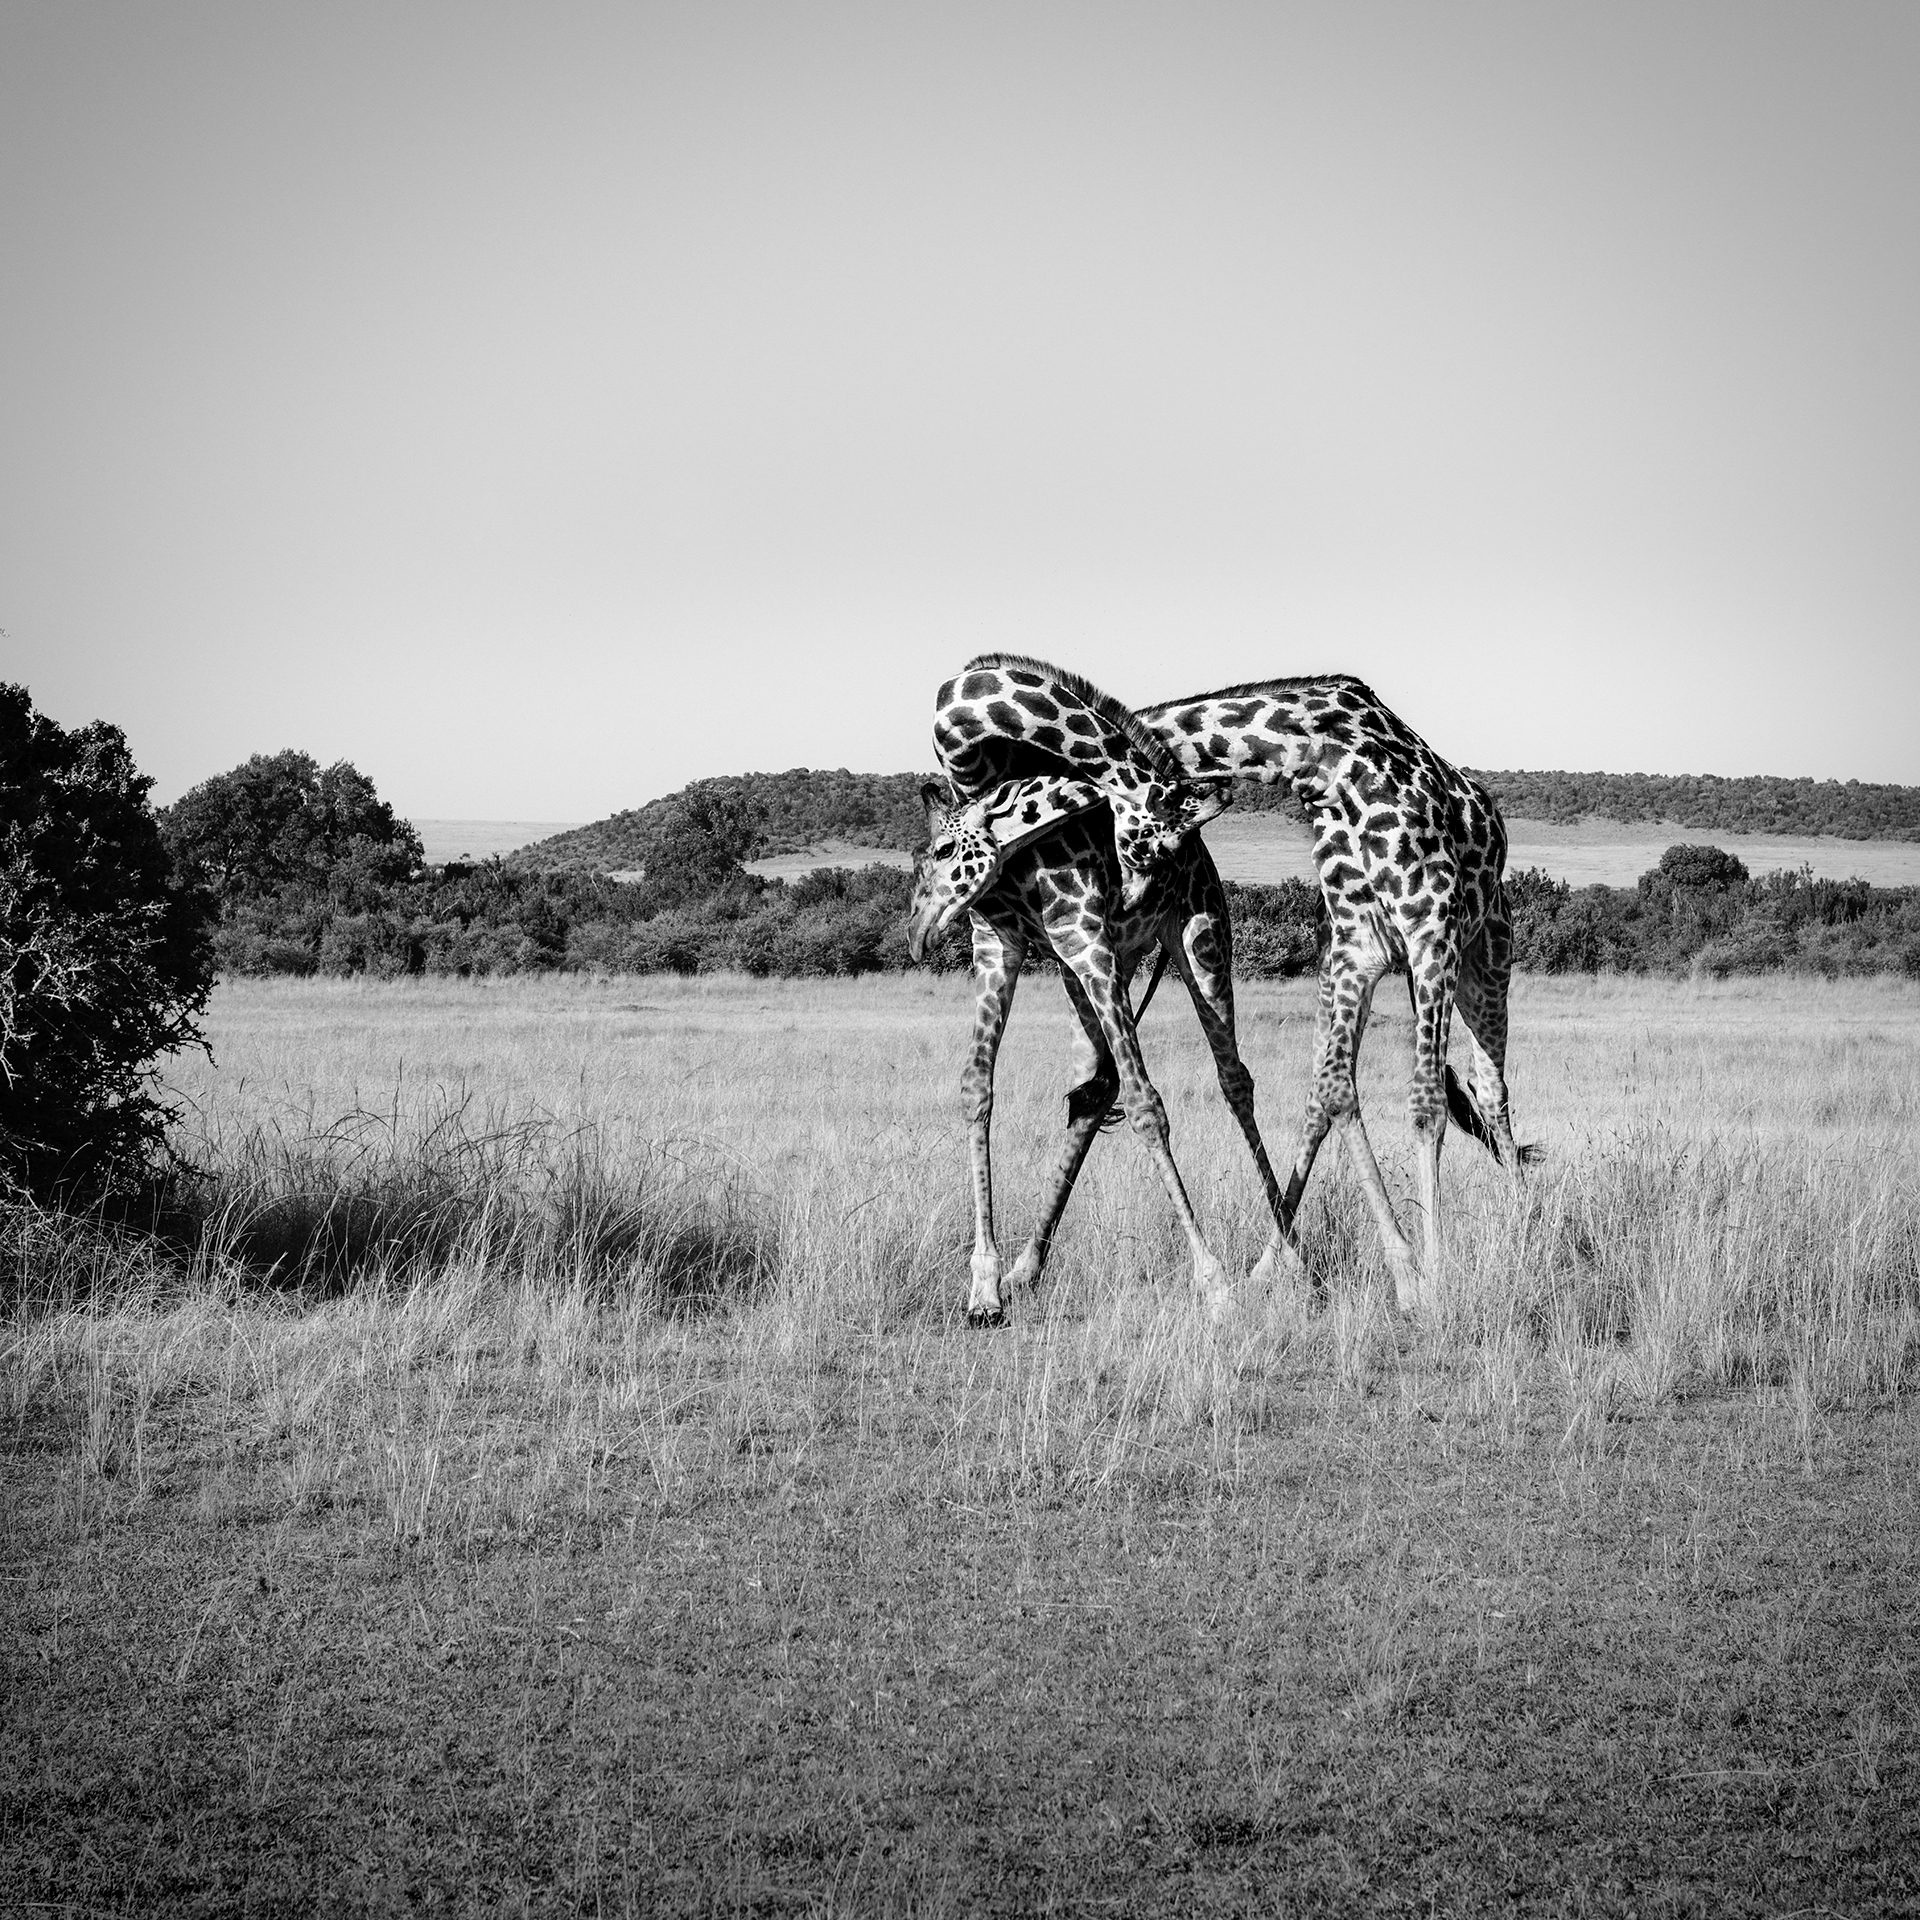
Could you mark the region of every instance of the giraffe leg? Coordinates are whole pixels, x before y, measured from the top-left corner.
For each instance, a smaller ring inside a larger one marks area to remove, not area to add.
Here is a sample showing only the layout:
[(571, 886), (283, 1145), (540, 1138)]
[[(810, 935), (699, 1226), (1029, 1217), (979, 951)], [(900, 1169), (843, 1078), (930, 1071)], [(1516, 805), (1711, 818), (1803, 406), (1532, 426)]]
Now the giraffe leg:
[(1396, 1305), (1407, 1305), (1417, 1291), (1417, 1268), (1412, 1249), (1397, 1220), (1359, 1111), (1355, 1068), (1375, 985), (1385, 969), (1385, 961), (1364, 942), (1343, 939), (1338, 927), (1323, 968), (1317, 1029), (1318, 1055), (1302, 1144), (1284, 1200), (1285, 1224), (1290, 1228), (1318, 1150), (1330, 1130), (1339, 1132), (1378, 1227), (1394, 1282)]
[(1409, 1115), (1414, 1132), (1420, 1208), (1423, 1216), (1423, 1252), (1416, 1284), (1417, 1302), (1430, 1305), (1437, 1293), (1442, 1270), (1441, 1207), (1438, 1167), (1448, 1119), (1445, 1064), (1458, 966), (1457, 948), (1438, 942), (1410, 956), (1409, 990), (1415, 1025), (1413, 1083), (1409, 1099)]
[(1120, 973), (1107, 940), (1082, 937), (1057, 949), (1087, 1000), (1116, 1065), (1122, 1106), (1132, 1127), (1152, 1162), (1186, 1235), (1191, 1256), (1193, 1282), (1215, 1317), (1223, 1316), (1233, 1303), (1224, 1268), (1206, 1244), (1171, 1153), (1164, 1105), (1146, 1073)]
[(1036, 1286), (1050, 1254), (1052, 1243), (1087, 1154), (1119, 1092), (1119, 1074), (1095, 1012), (1071, 971), (1062, 975), (1069, 1000), (1082, 1024), (1088, 1056), (1087, 1068), (1068, 1093), (1068, 1132), (1032, 1236), (1005, 1279), (1002, 1291), (1009, 1294), (1016, 1288)]
[(976, 984), (975, 1020), (969, 1057), (962, 1077), (962, 1104), (968, 1127), (975, 1228), (967, 1318), (971, 1326), (998, 1326), (1005, 1320), (1000, 1258), (994, 1236), (990, 1135), (996, 1056), (1025, 954), (1024, 940), (1017, 925), (976, 910), (972, 919)]
[[(1508, 998), (1511, 969), (1511, 932), (1503, 903), (1486, 921), (1464, 954), (1455, 1005), (1474, 1049), (1469, 1084), (1474, 1115), (1455, 1114), (1510, 1170), (1515, 1172), (1538, 1156), (1535, 1148), (1517, 1145), (1512, 1134), (1504, 1063), (1508, 1034)], [(1477, 1117), (1485, 1133), (1472, 1124)]]
[(1303, 1135), (1281, 1203), (1279, 1223), (1291, 1239), (1293, 1225), (1309, 1177), (1320, 1150), (1332, 1126), (1332, 1112), (1320, 1096), (1320, 1076), (1318, 1064), (1326, 1059), (1330, 1047), (1333, 1022), (1333, 957), (1330, 951), (1323, 962), (1319, 973), (1315, 1028), (1316, 1076), (1310, 1089), (1303, 1124)]
[(1280, 1265), (1297, 1274), (1302, 1271), (1298, 1251), (1283, 1213), (1284, 1199), (1257, 1124), (1253, 1078), (1237, 1045), (1231, 969), (1231, 930), (1225, 902), (1216, 885), (1181, 925), (1172, 955), (1188, 989), (1213, 1057), (1222, 1094), (1243, 1134), (1260, 1177), (1275, 1225), (1249, 1279), (1260, 1290), (1270, 1286)]

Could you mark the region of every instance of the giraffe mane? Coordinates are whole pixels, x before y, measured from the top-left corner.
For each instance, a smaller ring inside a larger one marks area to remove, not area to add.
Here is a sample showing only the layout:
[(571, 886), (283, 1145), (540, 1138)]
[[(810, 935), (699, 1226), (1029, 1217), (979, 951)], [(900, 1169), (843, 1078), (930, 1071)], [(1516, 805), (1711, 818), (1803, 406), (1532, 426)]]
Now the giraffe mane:
[(1170, 748), (1146, 727), (1123, 703), (1078, 674), (1038, 658), (1011, 652), (988, 652), (968, 661), (965, 671), (1022, 668), (1045, 675), (1078, 698), (1086, 706), (1124, 735), (1160, 776), (1174, 783), (1184, 783), (1188, 777)]
[(1159, 711), (1165, 708), (1198, 704), (1205, 701), (1252, 698), (1275, 691), (1300, 689), (1309, 686), (1337, 686), (1358, 695), (1371, 704), (1382, 704), (1367, 683), (1346, 672), (1271, 677), (1177, 698), (1146, 703), (1141, 711)]

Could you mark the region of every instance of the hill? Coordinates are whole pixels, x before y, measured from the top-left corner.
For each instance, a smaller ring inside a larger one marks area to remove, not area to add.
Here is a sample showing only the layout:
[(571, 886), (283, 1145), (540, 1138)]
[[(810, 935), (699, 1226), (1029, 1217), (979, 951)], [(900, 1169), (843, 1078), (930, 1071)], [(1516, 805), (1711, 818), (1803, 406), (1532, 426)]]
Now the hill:
[[(1920, 841), (1920, 787), (1761, 776), (1666, 775), (1467, 769), (1493, 793), (1505, 817), (1567, 823), (1591, 819), (1667, 825), (1726, 833), (1833, 836), (1850, 839)], [(1234, 807), (1241, 812), (1292, 811), (1294, 803), (1286, 790), (1243, 783), (1235, 792)]]
[(1692, 829), (1783, 835), (1830, 835), (1843, 838), (1920, 841), (1920, 787), (1763, 776), (1668, 775), (1475, 770), (1508, 816), (1566, 822), (1589, 818), (1630, 822), (1669, 823)]
[[(933, 773), (870, 774), (798, 768), (784, 772), (718, 776), (692, 784), (697, 788), (742, 795), (762, 811), (766, 823), (761, 855), (799, 852), (828, 839), (881, 850), (918, 848), (926, 831), (918, 789)], [(566, 868), (615, 873), (642, 867), (657, 828), (681, 795), (676, 793), (531, 845), (510, 856), (507, 865), (525, 871), (550, 871)]]
[[(1920, 841), (1920, 787), (1789, 778), (1474, 770), (1509, 817), (1566, 823), (1587, 819), (1669, 824), (1693, 830), (1784, 835), (1830, 835), (1850, 839)], [(828, 840), (881, 849), (913, 850), (920, 844), (925, 823), (918, 795), (931, 773), (872, 774), (798, 768), (779, 773), (726, 774), (694, 785), (740, 793), (762, 810), (766, 824), (762, 856), (799, 852)], [(618, 872), (641, 867), (654, 830), (678, 794), (538, 842), (509, 857), (509, 865), (521, 870)], [(1236, 787), (1234, 806), (1241, 813), (1294, 810), (1287, 791), (1245, 782)]]

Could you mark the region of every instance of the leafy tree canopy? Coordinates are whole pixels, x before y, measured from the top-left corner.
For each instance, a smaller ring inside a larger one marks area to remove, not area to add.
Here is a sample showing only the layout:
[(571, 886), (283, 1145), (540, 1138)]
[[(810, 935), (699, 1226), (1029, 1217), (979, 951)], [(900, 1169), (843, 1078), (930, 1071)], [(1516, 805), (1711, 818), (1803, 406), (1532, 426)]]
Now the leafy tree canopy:
[(1745, 884), (1749, 877), (1747, 866), (1735, 855), (1715, 846), (1686, 843), (1667, 847), (1655, 869), (1640, 877), (1639, 890), (1652, 898), (1664, 898), (1677, 891), (1724, 889)]
[(159, 1053), (200, 1039), (196, 1018), (204, 1006), (212, 975), (211, 904), (197, 887), (176, 880), (147, 796), (152, 782), (137, 772), (119, 728), (99, 722), (70, 731), (35, 711), (26, 688), (0, 684), (0, 1185), (50, 1198), (137, 1181), (162, 1134), (167, 1112), (152, 1090), (151, 1063)]
[(422, 864), (422, 848), (416, 831), (379, 797), (372, 782), (345, 760), (323, 769), (310, 754), (289, 749), (273, 755), (255, 755), (241, 766), (198, 784), (159, 817), (169, 850), (182, 872), (212, 888), (225, 906), (294, 888), (326, 889), (330, 884), (362, 890), (403, 881)]
[(640, 848), (647, 892), (664, 905), (711, 896), (741, 877), (745, 860), (752, 858), (764, 840), (765, 814), (750, 792), (733, 783), (698, 782), (670, 798), (655, 814)]

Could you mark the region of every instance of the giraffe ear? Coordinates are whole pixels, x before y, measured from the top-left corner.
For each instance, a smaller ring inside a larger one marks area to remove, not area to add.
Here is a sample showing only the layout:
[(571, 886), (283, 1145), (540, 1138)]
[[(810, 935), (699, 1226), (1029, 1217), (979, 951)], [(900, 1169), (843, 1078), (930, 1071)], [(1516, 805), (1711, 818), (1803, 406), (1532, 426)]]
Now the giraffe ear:
[(926, 816), (930, 834), (939, 816), (950, 810), (953, 801), (945, 788), (934, 782), (926, 782), (920, 789), (920, 797)]

